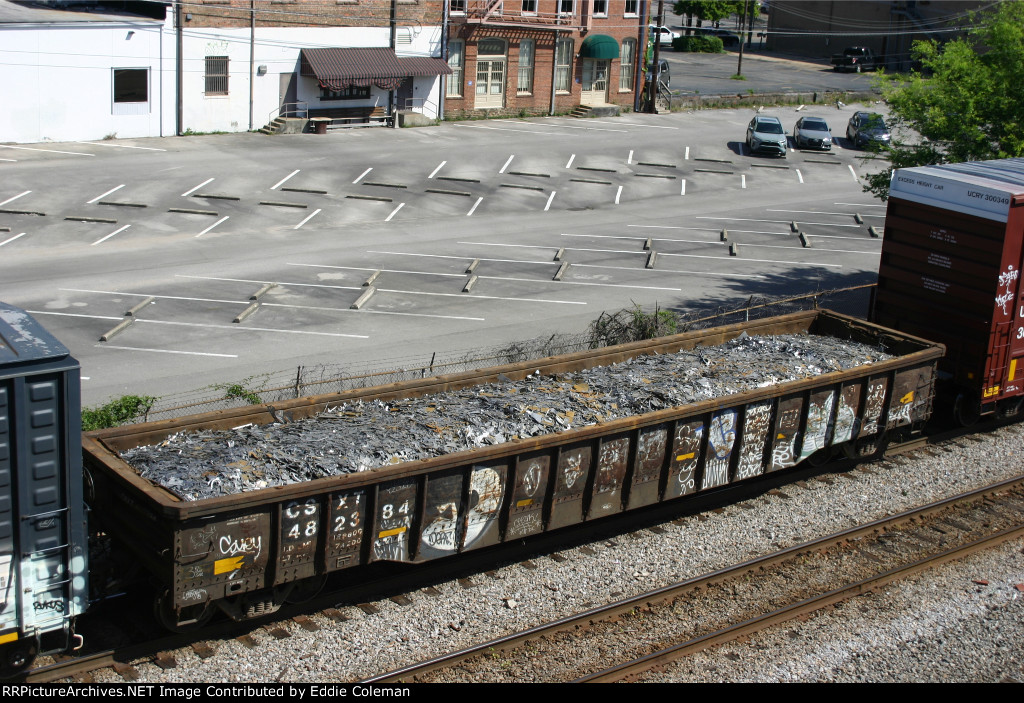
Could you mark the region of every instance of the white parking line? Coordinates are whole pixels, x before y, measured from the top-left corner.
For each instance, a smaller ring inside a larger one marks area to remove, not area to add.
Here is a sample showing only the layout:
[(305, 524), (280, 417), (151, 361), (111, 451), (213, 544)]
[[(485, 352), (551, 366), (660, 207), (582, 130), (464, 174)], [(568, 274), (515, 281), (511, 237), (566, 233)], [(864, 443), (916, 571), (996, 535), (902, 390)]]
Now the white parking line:
[(166, 149), (140, 146), (117, 144), (113, 144), (101, 142), (79, 141), (76, 140), (74, 143), (79, 143), (100, 146), (115, 148), (125, 148), (143, 150), (148, 150), (164, 152), (167, 151)]
[[(787, 209), (767, 209), (766, 212), (780, 212), (804, 214), (820, 214), (842, 216), (851, 217), (854, 213), (847, 212), (814, 211), (793, 210)], [(868, 217), (874, 217), (883, 218), (886, 216), (882, 214), (870, 214), (861, 216)]]
[(7, 239), (1, 242), (0, 241), (0, 246), (3, 246), (18, 239), (27, 233), (23, 232)]
[(275, 190), (285, 183), (291, 178), (301, 171), (297, 169), (294, 171), (270, 188), (270, 190)]
[(685, 149), (684, 156), (684, 160), (688, 160), (689, 158), (690, 147), (688, 145)]
[(558, 133), (540, 132), (517, 129), (513, 129), (476, 125), (456, 123), (453, 127), (471, 128), (488, 130), (505, 131), (515, 132), (518, 133), (541, 134), (557, 136), (562, 136)]
[(771, 260), (753, 259), (745, 257), (715, 256), (701, 255), (683, 254), (659, 252), (659, 257), (665, 257), (667, 256), (689, 258), (714, 259), (725, 261), (730, 261), (736, 263), (742, 262), (755, 263), (766, 263), (783, 264), (793, 266), (814, 266), (834, 268), (842, 268), (843, 265), (833, 264)]
[(499, 174), (503, 174), (514, 158), (515, 154), (512, 154), (504, 164), (502, 167), (498, 172)]
[(746, 186), (745, 174), (741, 174), (741, 188), (745, 190)]
[(638, 269), (634, 267), (620, 267), (603, 265), (585, 264), (580, 264), (574, 263), (573, 268), (593, 268), (619, 270), (625, 270), (635, 272), (642, 272), (654, 274), (661, 273), (699, 275), (745, 279), (763, 279), (767, 276), (756, 274), (719, 273), (704, 271), (673, 270), (660, 268), (656, 269)]
[(129, 224), (125, 225), (111, 233), (92, 243), (92, 247), (103, 242), (117, 234), (127, 229), (132, 225)]
[[(713, 216), (695, 216), (695, 219), (709, 219), (716, 220), (739, 221), (765, 222), (770, 223), (782, 223), (787, 224), (791, 221), (772, 220), (755, 218), (740, 218)], [(862, 225), (852, 224), (826, 223), (814, 222), (800, 222), (801, 225), (813, 225), (839, 227), (851, 227), (858, 228)]]
[[(549, 126), (558, 128), (575, 129), (579, 129), (591, 131), (616, 132), (619, 133), (628, 133), (628, 130), (616, 129), (611, 129), (597, 128), (585, 126), (553, 123), (554, 122), (549, 122), (542, 126)], [(532, 125), (533, 123), (522, 122), (521, 124), (528, 124)]]
[(550, 194), (545, 206), (544, 209), (545, 212), (548, 211), (555, 196), (556, 192), (557, 191), (552, 191)]
[[(203, 323), (196, 323), (156, 320), (141, 318), (134, 324), (150, 324), (217, 329), (251, 332), (266, 332), (288, 334), (301, 334), (319, 336), (368, 339), (368, 335), (359, 335), (301, 330), (293, 330), (251, 327), (237, 324), (223, 325)], [(123, 316), (116, 317), (47, 311), (26, 311), (33, 315), (47, 315), (104, 320), (124, 320)]]
[(587, 119), (587, 124), (609, 124), (629, 126), (634, 127), (655, 128), (677, 130), (680, 128), (676, 127), (658, 125), (653, 125), (636, 123), (622, 122), (618, 121), (614, 122), (609, 122), (597, 120), (591, 120)]
[[(264, 307), (273, 307), (292, 308), (328, 311), (363, 315), (366, 314), (373, 314), (443, 319), (473, 321), (486, 321), (481, 317), (459, 316), (389, 311), (381, 310), (370, 310), (366, 309), (355, 311), (348, 308), (336, 308), (320, 306), (309, 306), (273, 303), (264, 303)], [(460, 274), (460, 277), (465, 278), (465, 274)]]
[(620, 204), (620, 199), (623, 188), (623, 186), (619, 185), (615, 196), (614, 203), (616, 205)]
[(227, 358), (238, 358), (237, 354), (210, 353), (162, 349), (129, 347), (104, 344), (95, 344), (94, 348), (102, 348), (123, 350), (173, 354), (203, 356)]
[(471, 208), (467, 214), (467, 216), (472, 216), (475, 211), (483, 199), (481, 195), (477, 200)]
[(86, 204), (90, 204), (94, 203), (124, 187), (125, 187), (125, 184), (121, 184), (94, 198), (86, 202)]
[(576, 157), (576, 154), (572, 154), (566, 164), (565, 168), (568, 169), (570, 168)]
[(0, 147), (5, 148), (23, 150), (72, 155), (94, 156), (94, 154), (82, 152), (73, 152), (34, 148), (0, 144)]
[(15, 163), (18, 161), (15, 159), (0, 158), (0, 161), (7, 162), (11, 162)]
[(795, 171), (800, 183), (804, 183), (804, 180), (801, 172), (800, 169), (796, 169)]
[(885, 204), (869, 203), (856, 203), (836, 202), (832, 204), (844, 206), (865, 207), (874, 207), (885, 208), (888, 206)]
[(627, 164), (631, 164), (634, 152), (633, 150), (630, 150), (627, 159)]
[(189, 190), (181, 194), (181, 197), (186, 197), (190, 195), (204, 186), (216, 179), (214, 178), (210, 178), (205, 181), (201, 183)]
[(311, 219), (322, 211), (322, 209), (317, 209), (309, 215), (296, 225), (293, 229), (297, 230), (305, 224)]
[(432, 171), (428, 177), (428, 179), (432, 179), (441, 169), (448, 161), (444, 160)]
[[(548, 279), (538, 279), (492, 276), (479, 276), (483, 279), (518, 282), (545, 283), (556, 283), (559, 285), (571, 285), (636, 289), (670, 291), (679, 292), (683, 289), (670, 287), (662, 287), (635, 285), (569, 281), (561, 281), (555, 282)], [(641, 271), (645, 271), (648, 269), (627, 269), (623, 268), (623, 270)]]
[(0, 207), (33, 192), (31, 190), (27, 190), (19, 194), (1, 202), (0, 203)]
[(385, 218), (385, 222), (391, 221), (394, 216), (403, 208), (405, 204), (404, 202), (400, 204)]
[(685, 195), (686, 185), (686, 180), (682, 178), (681, 183), (681, 190), (680, 195), (683, 196)]
[(228, 219), (229, 219), (229, 216), (225, 216), (219, 220), (202, 231), (195, 236), (196, 239), (204, 235)]
[(359, 176), (353, 181), (353, 184), (357, 184), (361, 180), (374, 169), (371, 167), (369, 168), (368, 168)]
[(859, 183), (859, 179), (852, 165), (848, 165), (848, 167), (854, 180)]

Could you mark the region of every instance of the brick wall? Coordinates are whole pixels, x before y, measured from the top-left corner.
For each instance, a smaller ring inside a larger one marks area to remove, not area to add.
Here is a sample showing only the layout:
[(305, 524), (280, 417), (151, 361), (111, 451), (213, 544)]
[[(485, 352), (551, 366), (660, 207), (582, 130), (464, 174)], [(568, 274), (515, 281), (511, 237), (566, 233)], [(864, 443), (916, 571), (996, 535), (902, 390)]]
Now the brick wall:
[[(389, 24), (392, 0), (255, 0), (256, 27), (350, 27), (354, 26), (385, 27)], [(192, 16), (184, 22), (185, 27), (250, 27), (250, 0), (210, 0), (206, 2), (183, 3), (183, 14)], [(443, 0), (397, 0), (396, 15), (399, 26), (417, 24), (440, 25), (442, 21)]]

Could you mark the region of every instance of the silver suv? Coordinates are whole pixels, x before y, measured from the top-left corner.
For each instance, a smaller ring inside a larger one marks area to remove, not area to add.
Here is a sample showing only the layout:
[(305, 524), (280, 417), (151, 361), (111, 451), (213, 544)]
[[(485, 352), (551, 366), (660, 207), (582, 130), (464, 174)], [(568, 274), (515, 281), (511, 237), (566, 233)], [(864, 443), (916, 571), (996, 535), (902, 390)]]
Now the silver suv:
[(752, 119), (747, 128), (746, 135), (746, 144), (752, 153), (768, 153), (786, 157), (787, 153), (788, 139), (779, 119), (775, 117), (757, 115)]

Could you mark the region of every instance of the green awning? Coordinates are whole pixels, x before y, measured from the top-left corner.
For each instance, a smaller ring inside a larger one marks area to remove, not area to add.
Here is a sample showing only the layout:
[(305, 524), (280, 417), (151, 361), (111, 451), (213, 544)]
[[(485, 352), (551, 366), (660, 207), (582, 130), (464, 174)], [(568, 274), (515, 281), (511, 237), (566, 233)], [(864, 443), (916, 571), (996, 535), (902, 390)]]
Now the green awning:
[(579, 56), (582, 59), (616, 59), (620, 57), (620, 51), (618, 42), (611, 36), (600, 34), (593, 34), (585, 38), (581, 46)]

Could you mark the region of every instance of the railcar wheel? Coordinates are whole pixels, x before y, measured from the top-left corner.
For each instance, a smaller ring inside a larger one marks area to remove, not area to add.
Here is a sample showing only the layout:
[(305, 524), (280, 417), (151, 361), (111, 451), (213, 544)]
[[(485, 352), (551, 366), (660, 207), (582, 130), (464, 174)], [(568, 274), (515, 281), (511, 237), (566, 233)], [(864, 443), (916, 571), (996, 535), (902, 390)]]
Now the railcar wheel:
[(154, 614), (157, 620), (165, 629), (177, 633), (184, 633), (193, 631), (201, 628), (207, 624), (215, 612), (213, 605), (209, 602), (183, 608), (179, 612), (175, 607), (174, 598), (169, 592), (165, 591), (154, 599)]
[(997, 412), (1000, 418), (1006, 420), (1019, 418), (1024, 408), (1024, 396), (1020, 397), (1007, 399), (999, 402), (997, 406)]
[(842, 449), (847, 458), (855, 460), (867, 460), (871, 461), (879, 459), (882, 457), (889, 443), (889, 436), (885, 433), (881, 434), (862, 438), (847, 442), (842, 445)]
[(299, 604), (307, 602), (311, 600), (320, 593), (327, 581), (327, 574), (320, 575), (303, 579), (296, 583), (293, 588), (285, 599), (286, 602), (293, 604)]
[(816, 468), (824, 465), (832, 459), (832, 452), (830, 448), (824, 448), (814, 452), (806, 459), (807, 463)]
[(953, 411), (955, 421), (963, 427), (969, 427), (976, 423), (980, 418), (980, 403), (975, 394), (968, 392), (959, 393), (955, 401)]
[(35, 640), (28, 639), (12, 643), (0, 649), (0, 678), (10, 678), (24, 672), (32, 665), (38, 652), (38, 648)]

